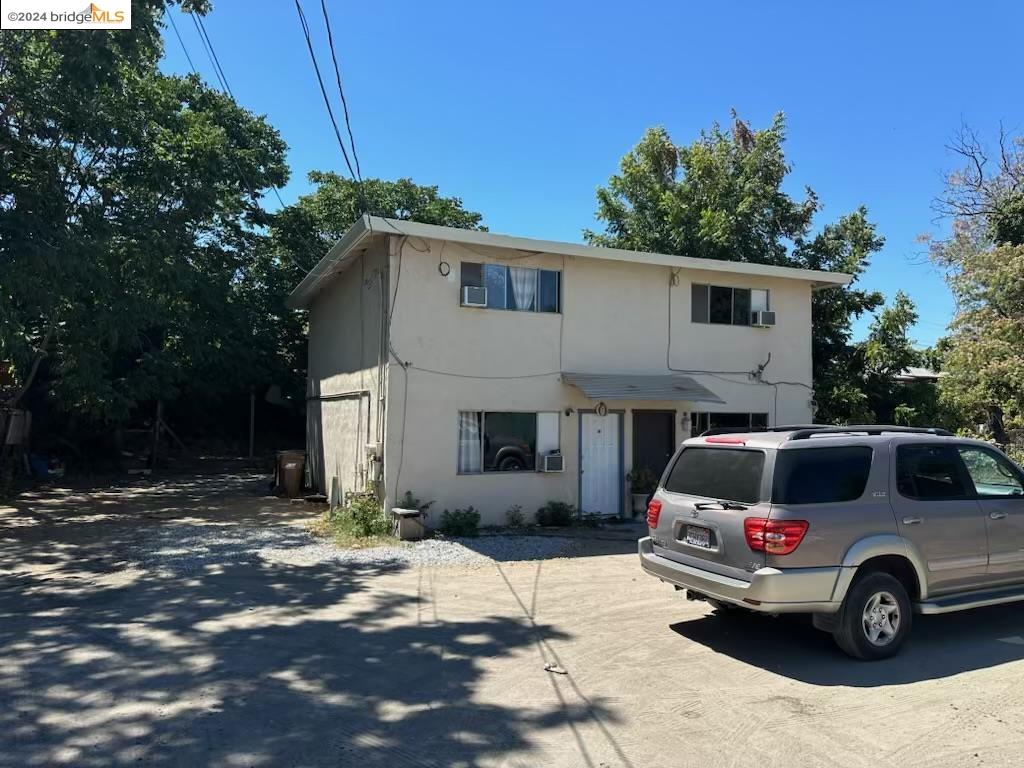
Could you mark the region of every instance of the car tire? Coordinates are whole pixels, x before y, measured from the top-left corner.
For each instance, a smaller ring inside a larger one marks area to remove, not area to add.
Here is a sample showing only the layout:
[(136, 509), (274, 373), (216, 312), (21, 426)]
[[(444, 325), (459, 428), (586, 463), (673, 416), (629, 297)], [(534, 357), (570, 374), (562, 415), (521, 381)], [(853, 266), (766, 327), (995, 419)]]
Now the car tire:
[(902, 583), (890, 574), (883, 572), (871, 572), (854, 582), (844, 600), (833, 637), (841, 649), (852, 657), (864, 660), (878, 660), (891, 657), (898, 653), (909, 634), (912, 623), (912, 609), (909, 597)]
[(499, 471), (521, 471), (525, 469), (525, 463), (521, 458), (514, 456), (510, 456), (501, 460), (499, 464)]

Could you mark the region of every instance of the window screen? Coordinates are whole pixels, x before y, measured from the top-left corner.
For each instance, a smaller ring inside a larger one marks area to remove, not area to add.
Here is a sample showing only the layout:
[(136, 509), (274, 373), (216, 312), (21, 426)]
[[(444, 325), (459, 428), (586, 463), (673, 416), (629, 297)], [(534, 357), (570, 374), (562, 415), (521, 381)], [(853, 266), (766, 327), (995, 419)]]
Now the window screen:
[(708, 305), (709, 299), (709, 286), (705, 285), (693, 284), (691, 288), (691, 322), (709, 323)]
[(750, 325), (751, 300), (751, 291), (748, 289), (733, 289), (733, 317), (732, 321), (734, 325)]
[(487, 290), (487, 306), (490, 308), (498, 308), (502, 309), (506, 308), (507, 272), (507, 268), (499, 265), (488, 264), (484, 266), (484, 279)]
[(539, 311), (544, 312), (556, 313), (560, 311), (560, 278), (561, 274), (559, 271), (545, 270), (540, 270), (540, 286)]
[(900, 494), (908, 498), (925, 499), (946, 499), (967, 498), (968, 494), (962, 476), (960, 459), (957, 450), (950, 446), (924, 446), (900, 446), (897, 451), (897, 486)]
[(765, 457), (763, 451), (716, 448), (687, 448), (681, 452), (668, 477), (665, 487), (668, 491), (721, 500), (754, 503), (760, 499), (761, 479)]
[(777, 451), (772, 499), (776, 503), (789, 505), (844, 502), (860, 498), (864, 492), (870, 471), (872, 456), (872, 448), (864, 446), (820, 448)]
[(733, 288), (710, 286), (710, 322), (714, 324), (732, 324), (732, 308)]
[(483, 287), (483, 265), (478, 263), (462, 262), (460, 266), (461, 280), (461, 287)]

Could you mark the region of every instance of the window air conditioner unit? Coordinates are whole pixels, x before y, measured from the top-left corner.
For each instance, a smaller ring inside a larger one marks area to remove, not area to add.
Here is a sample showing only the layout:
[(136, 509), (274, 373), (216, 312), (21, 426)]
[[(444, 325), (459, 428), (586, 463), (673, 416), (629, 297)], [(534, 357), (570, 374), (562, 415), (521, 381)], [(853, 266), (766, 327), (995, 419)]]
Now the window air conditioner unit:
[(487, 288), (476, 286), (463, 286), (462, 305), (469, 307), (487, 307)]
[(776, 313), (773, 311), (753, 311), (751, 314), (751, 325), (757, 327), (772, 327), (776, 325)]
[(562, 454), (553, 452), (543, 456), (542, 461), (542, 472), (564, 472), (564, 458)]

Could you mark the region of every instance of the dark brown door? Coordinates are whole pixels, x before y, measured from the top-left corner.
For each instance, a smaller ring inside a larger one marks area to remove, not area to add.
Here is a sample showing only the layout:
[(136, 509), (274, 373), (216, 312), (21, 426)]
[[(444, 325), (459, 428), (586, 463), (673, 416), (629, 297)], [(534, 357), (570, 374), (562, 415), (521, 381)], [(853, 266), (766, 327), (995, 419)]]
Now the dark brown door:
[(676, 413), (671, 411), (633, 410), (633, 469), (645, 467), (659, 478), (676, 449), (675, 424)]

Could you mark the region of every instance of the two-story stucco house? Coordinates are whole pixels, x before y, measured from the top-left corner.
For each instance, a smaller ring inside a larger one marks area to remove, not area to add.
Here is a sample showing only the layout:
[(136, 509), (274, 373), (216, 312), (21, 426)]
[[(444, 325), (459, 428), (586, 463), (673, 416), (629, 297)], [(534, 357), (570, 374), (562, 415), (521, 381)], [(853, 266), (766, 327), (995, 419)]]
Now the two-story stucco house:
[(625, 477), (630, 468), (646, 466), (658, 475), (680, 441), (711, 427), (810, 423), (813, 411), (811, 380), (811, 292), (847, 284), (850, 275), (590, 247), (365, 216), (334, 246), (291, 294), (289, 306), (309, 310), (308, 453), (314, 484), (324, 493), (357, 491), (376, 481), (388, 508), (408, 489), (440, 510), (475, 506), (488, 524), (503, 524), (508, 507), (517, 503), (528, 516), (550, 499), (571, 502), (587, 513), (618, 514), (628, 511)]

